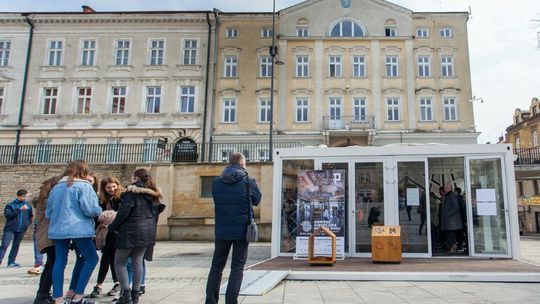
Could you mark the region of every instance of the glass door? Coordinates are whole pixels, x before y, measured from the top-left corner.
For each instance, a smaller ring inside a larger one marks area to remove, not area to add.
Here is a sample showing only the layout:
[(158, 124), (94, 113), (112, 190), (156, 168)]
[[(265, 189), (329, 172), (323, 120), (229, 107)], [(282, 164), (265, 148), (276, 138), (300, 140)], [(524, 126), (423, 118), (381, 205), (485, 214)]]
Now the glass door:
[(503, 181), (505, 179), (501, 158), (468, 158), (467, 166), (467, 170), (469, 177), (470, 190), (468, 194), (468, 199), (471, 203), (468, 207), (472, 209), (468, 212), (473, 215), (469, 220), (469, 234), (471, 239), (472, 255), (479, 256), (489, 256), (500, 255), (506, 257), (510, 256), (509, 247), (508, 210), (507, 206), (506, 191)]

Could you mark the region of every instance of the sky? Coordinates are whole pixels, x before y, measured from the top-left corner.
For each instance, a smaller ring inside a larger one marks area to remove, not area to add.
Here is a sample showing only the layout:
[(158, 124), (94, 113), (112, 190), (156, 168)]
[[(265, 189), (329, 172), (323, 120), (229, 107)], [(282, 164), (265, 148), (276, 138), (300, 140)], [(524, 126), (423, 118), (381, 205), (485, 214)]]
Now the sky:
[[(399, 5), (414, 11), (469, 11), (471, 14), (468, 22), (469, 48), (473, 95), (479, 100), (473, 101), (476, 129), (481, 132), (477, 143), (497, 142), (499, 137), (504, 135), (505, 129), (512, 124), (513, 115), (516, 108), (528, 110), (532, 97), (540, 97), (540, 33), (540, 0), (390, 0), (389, 2)], [(225, 12), (258, 11), (272, 12), (273, 0), (101, 0), (0, 0), (0, 10), (6, 12), (35, 11), (81, 11), (81, 5), (88, 5), (97, 11), (162, 10), (211, 10), (215, 8)], [(304, 0), (275, 0), (276, 11), (281, 10)]]

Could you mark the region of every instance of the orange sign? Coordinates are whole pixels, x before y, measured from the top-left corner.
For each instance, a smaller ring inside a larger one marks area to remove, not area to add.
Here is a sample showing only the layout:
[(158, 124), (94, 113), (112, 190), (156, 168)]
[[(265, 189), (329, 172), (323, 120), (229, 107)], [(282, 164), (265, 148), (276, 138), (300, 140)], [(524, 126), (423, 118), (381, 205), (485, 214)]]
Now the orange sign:
[(540, 205), (540, 196), (535, 196), (528, 198), (524, 198), (522, 201), (524, 205)]

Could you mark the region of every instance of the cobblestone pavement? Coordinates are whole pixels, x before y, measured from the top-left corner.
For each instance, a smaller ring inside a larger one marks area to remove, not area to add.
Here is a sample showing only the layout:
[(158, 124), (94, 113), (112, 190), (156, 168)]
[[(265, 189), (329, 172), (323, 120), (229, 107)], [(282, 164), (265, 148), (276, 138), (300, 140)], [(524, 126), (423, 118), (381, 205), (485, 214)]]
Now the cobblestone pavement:
[[(267, 304), (280, 303), (294, 304), (303, 303), (345, 304), (350, 303), (415, 303), (478, 303), (540, 303), (540, 284), (528, 283), (481, 283), (459, 282), (378, 282), (346, 281), (282, 281), (279, 285), (263, 296), (240, 297), (239, 302), (244, 304), (253, 303), (263, 303)], [(156, 247), (154, 261), (147, 263), (147, 271), (146, 294), (141, 297), (141, 303), (151, 303), (168, 304), (187, 303), (191, 304), (204, 303), (204, 291), (213, 249), (213, 243), (181, 242), (160, 242)], [(0, 267), (0, 283), (2, 287), (0, 294), (0, 303), (32, 303), (37, 287), (39, 277), (27, 275), (27, 271), (33, 264), (32, 243), (25, 241), (21, 245), (18, 262), (22, 264), (22, 268), (6, 268), (4, 263)], [(522, 236), (522, 260), (535, 264), (540, 265), (540, 236)], [(254, 243), (250, 248), (248, 264), (257, 263), (270, 257), (270, 243)], [(97, 273), (96, 269), (86, 291), (90, 293)], [(111, 288), (112, 284), (109, 277), (102, 288), (106, 291)], [(70, 262), (67, 268), (66, 278), (70, 272), (74, 258), (70, 255)], [(98, 303), (108, 303), (112, 297), (98, 299)]]

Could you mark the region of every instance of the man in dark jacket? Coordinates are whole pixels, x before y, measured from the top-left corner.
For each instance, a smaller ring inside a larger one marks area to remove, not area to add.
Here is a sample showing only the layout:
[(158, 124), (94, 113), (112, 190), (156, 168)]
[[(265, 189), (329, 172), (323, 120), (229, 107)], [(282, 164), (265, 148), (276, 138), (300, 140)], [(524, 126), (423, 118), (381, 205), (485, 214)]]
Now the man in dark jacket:
[(206, 304), (218, 303), (220, 286), (223, 272), (231, 247), (233, 248), (231, 267), (225, 300), (226, 304), (236, 304), (243, 277), (243, 270), (246, 262), (249, 243), (246, 240), (246, 232), (249, 219), (253, 216), (250, 205), (257, 206), (261, 199), (261, 194), (254, 179), (248, 177), (246, 169), (246, 160), (243, 154), (236, 152), (229, 155), (229, 164), (223, 171), (220, 177), (216, 178), (212, 185), (212, 193), (215, 206), (215, 249), (206, 289)]
[(20, 244), (29, 225), (31, 224), (33, 216), (33, 210), (31, 205), (26, 200), (28, 192), (23, 189), (17, 191), (17, 198), (8, 204), (6, 206), (4, 212), (6, 219), (2, 241), (0, 248), (0, 265), (2, 261), (9, 245), (13, 241), (11, 250), (8, 259), (8, 267), (21, 267), (16, 261), (17, 256)]
[(456, 253), (457, 249), (457, 245), (456, 241), (457, 239), (456, 235), (460, 232), (463, 227), (460, 210), (458, 198), (456, 194), (452, 189), (451, 183), (446, 183), (443, 188), (444, 194), (442, 199), (441, 212), (441, 230), (445, 231), (446, 239), (446, 244), (448, 247), (450, 253)]

